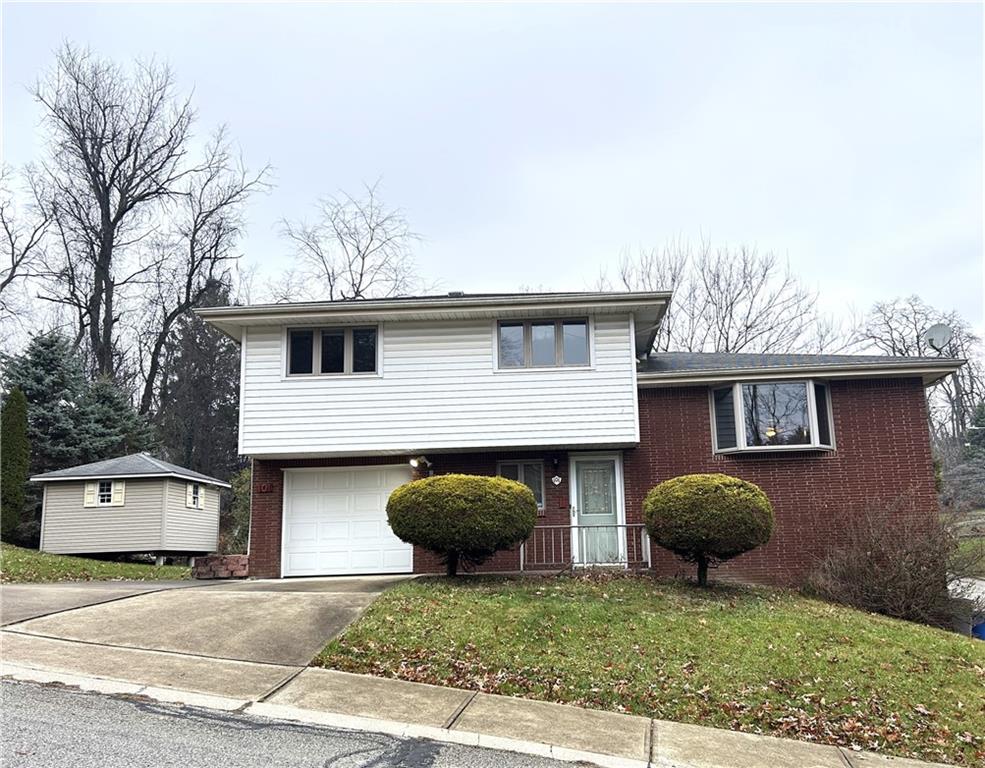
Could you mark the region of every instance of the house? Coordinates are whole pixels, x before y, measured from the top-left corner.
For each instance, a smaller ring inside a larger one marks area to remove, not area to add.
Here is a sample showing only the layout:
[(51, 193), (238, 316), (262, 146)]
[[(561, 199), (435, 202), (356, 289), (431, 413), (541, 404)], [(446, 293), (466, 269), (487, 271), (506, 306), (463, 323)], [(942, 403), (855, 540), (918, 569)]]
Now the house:
[(220, 488), (230, 487), (225, 482), (158, 459), (145, 453), (130, 455), (36, 475), (30, 479), (43, 484), (43, 496), (40, 549), (46, 552), (66, 554), (125, 553), (156, 553), (160, 562), (165, 553), (194, 555), (216, 551), (218, 542)]
[(253, 460), (250, 573), (266, 577), (441, 571), (433, 555), (396, 540), (386, 523), (385, 504), (392, 489), (422, 474), (458, 472), (507, 476), (530, 485), (539, 505), (538, 526), (526, 544), (487, 561), (483, 570), (546, 570), (582, 563), (618, 563), (672, 573), (678, 566), (673, 556), (648, 542), (641, 521), (641, 502), (649, 488), (667, 478), (691, 472), (724, 472), (760, 484), (776, 506), (777, 526), (771, 543), (728, 564), (727, 570), (758, 581), (789, 583), (800, 580), (816, 555), (840, 535), (835, 513), (864, 513), (867, 504), (907, 494), (929, 511), (936, 503), (924, 388), (956, 370), (962, 360), (820, 355), (649, 354), (670, 298), (669, 292), (468, 295), (208, 308), (198, 314), (242, 344), (239, 450)]

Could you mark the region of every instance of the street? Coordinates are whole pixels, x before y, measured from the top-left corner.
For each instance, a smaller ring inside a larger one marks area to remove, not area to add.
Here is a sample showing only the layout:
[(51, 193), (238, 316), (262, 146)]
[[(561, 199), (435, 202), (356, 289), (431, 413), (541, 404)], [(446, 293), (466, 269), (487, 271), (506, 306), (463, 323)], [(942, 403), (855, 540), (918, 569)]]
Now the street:
[(0, 761), (6, 768), (24, 767), (127, 768), (136, 765), (152, 765), (158, 768), (228, 766), (232, 768), (309, 767), (330, 768), (559, 768), (570, 764), (531, 756), (369, 733), (295, 724), (246, 715), (80, 692), (74, 689), (4, 681), (0, 683), (2, 746)]

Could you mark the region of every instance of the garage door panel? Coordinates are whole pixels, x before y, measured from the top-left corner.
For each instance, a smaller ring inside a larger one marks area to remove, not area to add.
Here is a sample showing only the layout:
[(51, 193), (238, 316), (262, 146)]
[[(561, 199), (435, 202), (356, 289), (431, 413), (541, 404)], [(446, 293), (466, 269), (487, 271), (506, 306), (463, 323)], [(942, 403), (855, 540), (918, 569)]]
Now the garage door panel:
[(353, 495), (353, 511), (359, 513), (370, 513), (376, 515), (381, 509), (385, 510), (386, 500), (389, 497), (379, 493), (366, 494), (368, 493), (358, 493)]
[(354, 473), (352, 487), (356, 489), (377, 489), (382, 488), (384, 472), (381, 470), (364, 470), (357, 473)]
[(320, 478), (321, 483), (320, 487), (324, 490), (348, 490), (351, 486), (351, 471), (345, 472), (318, 473), (316, 476)]
[(318, 490), (320, 486), (320, 478), (318, 474), (312, 473), (289, 473), (288, 490), (292, 492), (308, 490)]
[(284, 575), (329, 575), (355, 573), (411, 572), (413, 563), (412, 548), (393, 535), (386, 518), (385, 506), (392, 490), (411, 479), (409, 469), (402, 465), (396, 467), (343, 469), (319, 471), (286, 471), (284, 563)]
[(313, 522), (311, 523), (292, 523), (288, 526), (287, 531), (288, 542), (295, 543), (308, 543), (316, 541), (318, 537), (318, 524)]
[(350, 523), (343, 521), (339, 522), (324, 522), (319, 524), (319, 541), (324, 543), (343, 542), (349, 538), (350, 532)]

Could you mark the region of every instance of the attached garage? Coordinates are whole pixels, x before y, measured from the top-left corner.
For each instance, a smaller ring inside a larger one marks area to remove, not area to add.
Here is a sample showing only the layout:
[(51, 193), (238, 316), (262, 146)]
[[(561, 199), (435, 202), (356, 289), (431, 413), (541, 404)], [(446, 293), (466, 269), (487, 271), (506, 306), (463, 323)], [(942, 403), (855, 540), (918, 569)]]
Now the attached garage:
[(413, 547), (394, 536), (387, 522), (386, 504), (391, 492), (412, 479), (410, 466), (403, 464), (393, 466), (351, 467), (324, 469), (290, 469), (284, 471), (284, 513), (282, 547), (282, 576), (304, 576), (389, 573), (410, 573), (413, 567)]

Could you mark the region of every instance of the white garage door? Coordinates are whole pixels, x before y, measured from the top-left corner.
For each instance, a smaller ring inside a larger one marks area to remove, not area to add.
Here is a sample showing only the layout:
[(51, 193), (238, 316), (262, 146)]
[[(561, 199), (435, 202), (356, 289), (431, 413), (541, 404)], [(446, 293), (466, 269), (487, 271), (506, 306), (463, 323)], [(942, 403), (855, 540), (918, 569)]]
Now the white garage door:
[(412, 547), (395, 537), (388, 525), (385, 508), (390, 492), (411, 479), (410, 467), (402, 465), (365, 468), (345, 468), (326, 470), (285, 470), (284, 527), (282, 570), (283, 576), (400, 573), (412, 572)]

